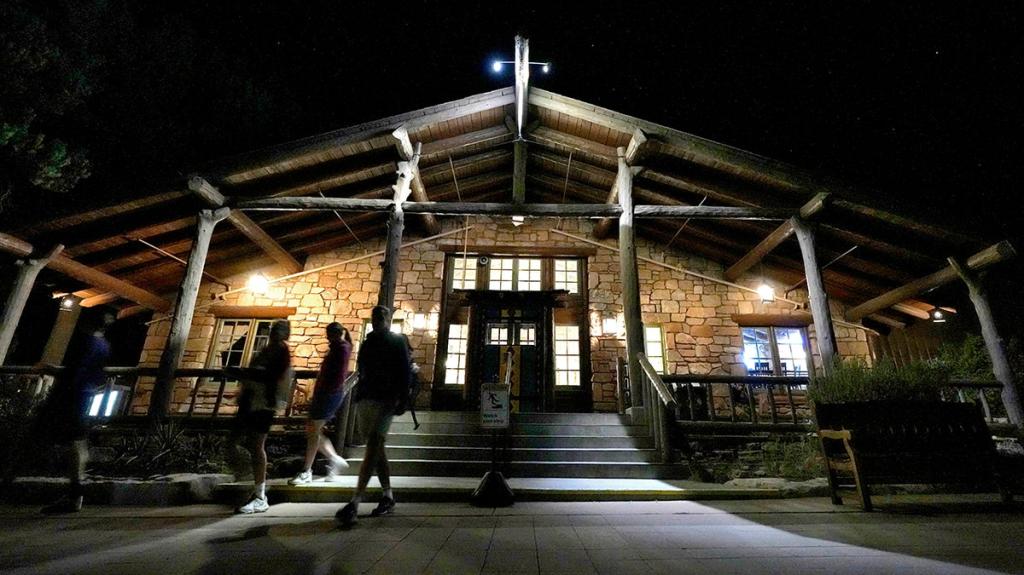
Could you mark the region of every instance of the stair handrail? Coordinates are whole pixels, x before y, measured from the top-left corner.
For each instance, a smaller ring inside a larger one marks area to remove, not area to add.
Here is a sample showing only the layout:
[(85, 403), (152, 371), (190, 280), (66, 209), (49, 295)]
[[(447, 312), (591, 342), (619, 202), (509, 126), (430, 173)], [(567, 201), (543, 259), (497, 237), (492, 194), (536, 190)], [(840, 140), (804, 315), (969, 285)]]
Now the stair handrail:
[(676, 405), (675, 398), (658, 373), (653, 367), (643, 352), (637, 352), (636, 357), (651, 391), (645, 395), (650, 399), (650, 415), (648, 419), (655, 442), (655, 447), (659, 453), (662, 463), (669, 463), (672, 459), (672, 451), (669, 439), (669, 433), (667, 413), (669, 409), (674, 413)]

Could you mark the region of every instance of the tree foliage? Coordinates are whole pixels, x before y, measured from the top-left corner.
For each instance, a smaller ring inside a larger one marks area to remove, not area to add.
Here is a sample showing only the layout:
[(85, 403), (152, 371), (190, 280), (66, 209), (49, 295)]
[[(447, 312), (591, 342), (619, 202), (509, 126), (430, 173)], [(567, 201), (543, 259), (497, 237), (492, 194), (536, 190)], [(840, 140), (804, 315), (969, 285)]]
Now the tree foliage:
[(6, 197), (13, 193), (31, 193), (33, 188), (54, 192), (67, 192), (90, 173), (90, 165), (85, 149), (71, 141), (61, 131), (61, 119), (79, 109), (92, 91), (90, 74), (95, 65), (83, 50), (76, 49), (39, 14), (30, 10), (26, 4), (11, 2), (0, 5), (0, 87), (0, 194)]

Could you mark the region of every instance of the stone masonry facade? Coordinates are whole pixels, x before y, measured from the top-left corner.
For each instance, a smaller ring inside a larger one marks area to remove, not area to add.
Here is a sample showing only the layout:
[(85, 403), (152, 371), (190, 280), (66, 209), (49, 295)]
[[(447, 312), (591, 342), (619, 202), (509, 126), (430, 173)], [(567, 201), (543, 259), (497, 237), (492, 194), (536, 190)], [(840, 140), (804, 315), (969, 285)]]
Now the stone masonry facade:
[[(382, 255), (370, 255), (384, 249), (383, 229), (381, 237), (311, 256), (304, 265), (309, 274), (272, 284), (266, 294), (258, 295), (243, 291), (214, 299), (225, 288), (213, 283), (203, 283), (181, 368), (206, 368), (216, 325), (215, 306), (278, 306), (296, 309), (290, 317), (293, 366), (297, 369), (316, 369), (328, 348), (323, 327), (336, 320), (351, 330), (354, 341), (359, 341), (379, 291)], [(778, 302), (764, 305), (756, 293), (640, 261), (639, 274), (643, 323), (662, 326), (667, 373), (679, 374), (743, 374), (741, 327), (732, 319), (735, 314), (795, 314), (794, 305)], [(573, 248), (588, 247), (579, 241), (557, 233), (554, 229), (591, 239), (593, 224), (590, 220), (531, 220), (517, 228), (506, 218), (474, 217), (469, 219), (468, 239), (461, 233), (402, 248), (393, 317), (402, 323), (414, 349), (413, 358), (421, 367), (420, 377), (424, 387), (419, 400), (421, 407), (429, 405), (429, 392), (437, 358), (438, 320), (443, 294), (444, 254), (438, 246), (467, 243), (471, 246)], [(622, 317), (621, 288), (618, 253), (600, 248), (587, 261), (591, 342), (591, 382), (595, 412), (616, 410), (615, 360), (625, 354), (622, 334), (600, 334), (603, 319)], [(714, 278), (721, 278), (724, 269), (721, 264), (637, 238), (637, 255)], [(871, 361), (866, 330), (835, 324), (839, 356)], [(156, 367), (171, 324), (165, 320), (151, 324), (138, 365)], [(195, 378), (180, 378), (172, 396), (172, 412), (186, 411)], [(153, 378), (141, 378), (133, 400), (132, 413), (145, 413), (152, 392)], [(813, 325), (807, 327), (814, 364), (821, 367)], [(450, 218), (443, 221), (445, 231), (462, 229), (467, 220)], [(760, 279), (750, 274), (735, 283), (753, 288)], [(258, 270), (271, 279), (285, 274), (269, 266)], [(248, 276), (227, 278), (232, 287), (244, 286)], [(843, 305), (832, 301), (833, 318), (841, 317)], [(792, 292), (788, 298), (805, 302), (806, 292)], [(313, 381), (299, 381), (300, 392), (307, 394)], [(407, 243), (420, 239), (406, 235)]]

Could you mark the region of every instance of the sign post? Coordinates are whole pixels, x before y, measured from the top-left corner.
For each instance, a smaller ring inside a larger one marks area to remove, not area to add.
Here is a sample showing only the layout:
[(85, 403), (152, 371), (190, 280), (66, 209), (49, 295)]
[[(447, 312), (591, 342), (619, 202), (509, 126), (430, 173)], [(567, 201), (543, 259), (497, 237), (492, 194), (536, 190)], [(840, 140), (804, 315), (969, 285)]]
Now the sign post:
[(504, 507), (514, 504), (514, 494), (503, 475), (498, 469), (497, 441), (499, 431), (507, 431), (510, 426), (510, 392), (509, 377), (514, 359), (514, 351), (509, 349), (506, 356), (505, 383), (486, 383), (481, 386), (480, 411), (480, 428), (492, 431), (492, 455), (491, 470), (486, 473), (471, 497), (471, 502), (474, 506), (485, 507)]

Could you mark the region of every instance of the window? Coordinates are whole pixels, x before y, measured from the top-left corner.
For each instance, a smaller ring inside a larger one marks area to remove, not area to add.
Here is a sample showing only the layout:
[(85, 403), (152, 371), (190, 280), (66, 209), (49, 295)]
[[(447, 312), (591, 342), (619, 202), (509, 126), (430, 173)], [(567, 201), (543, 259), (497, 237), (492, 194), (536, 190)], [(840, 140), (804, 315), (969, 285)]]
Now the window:
[(253, 357), (264, 348), (269, 340), (270, 329), (275, 319), (220, 319), (218, 324), (208, 364), (209, 368), (238, 367), (247, 366)]
[(802, 328), (768, 326), (768, 327), (742, 327), (743, 347), (743, 360), (749, 375), (809, 376), (806, 334)]
[(555, 356), (555, 386), (577, 386), (581, 385), (579, 326), (571, 325), (556, 325), (554, 330)]
[[(403, 334), (404, 320), (394, 320), (393, 318), (390, 331), (397, 334)], [(363, 324), (362, 341), (365, 341), (366, 338), (372, 330), (372, 320), (366, 319)]]
[(487, 345), (507, 345), (510, 343), (509, 338), (509, 329), (507, 323), (493, 323), (487, 325)]
[(519, 339), (518, 344), (524, 346), (536, 346), (536, 328), (534, 323), (523, 323), (518, 325)]
[(579, 287), (579, 264), (578, 260), (564, 260), (556, 259), (554, 262), (554, 289), (559, 290), (566, 290), (570, 293), (578, 293)]
[(447, 348), (447, 354), (445, 362), (445, 385), (465, 385), (468, 336), (468, 324), (450, 324), (449, 329)]
[(452, 258), (452, 289), (475, 289), (476, 285), (477, 263), (476, 257), (459, 257)]
[(510, 258), (495, 258), (490, 261), (489, 280), (489, 290), (513, 290), (513, 284), (515, 260)]
[(659, 373), (665, 374), (665, 364), (663, 338), (661, 326), (655, 325), (644, 326), (645, 346), (645, 353), (653, 368)]
[(541, 291), (541, 259), (516, 259), (517, 266), (516, 289), (519, 291)]

